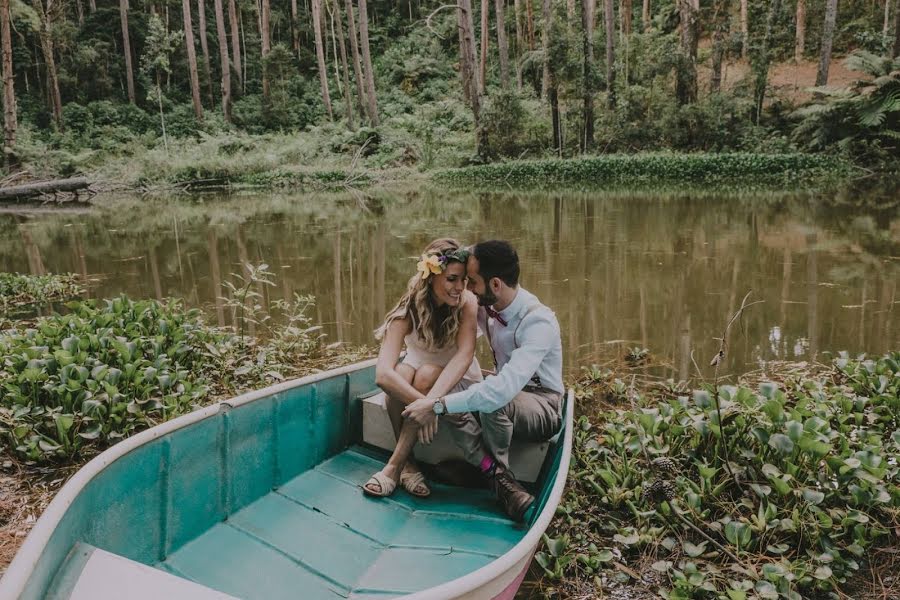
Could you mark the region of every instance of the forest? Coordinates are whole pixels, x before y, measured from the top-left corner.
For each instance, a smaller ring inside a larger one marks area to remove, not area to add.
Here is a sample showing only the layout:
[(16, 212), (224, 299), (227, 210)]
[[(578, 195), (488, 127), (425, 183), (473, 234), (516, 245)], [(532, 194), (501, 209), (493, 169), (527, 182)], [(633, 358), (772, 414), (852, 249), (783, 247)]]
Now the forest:
[(655, 151), (696, 152), (827, 153), (869, 168), (893, 170), (900, 140), (900, 13), (897, 0), (702, 0), (513, 0), (440, 2), (349, 0), (213, 0), (114, 2), (103, 0), (2, 0), (1, 7), (5, 166), (13, 177), (22, 168), (34, 177), (94, 173), (113, 181), (143, 178), (199, 179), (236, 168), (265, 171), (289, 164), (343, 165), (360, 160), (369, 168), (462, 166), (509, 159)]

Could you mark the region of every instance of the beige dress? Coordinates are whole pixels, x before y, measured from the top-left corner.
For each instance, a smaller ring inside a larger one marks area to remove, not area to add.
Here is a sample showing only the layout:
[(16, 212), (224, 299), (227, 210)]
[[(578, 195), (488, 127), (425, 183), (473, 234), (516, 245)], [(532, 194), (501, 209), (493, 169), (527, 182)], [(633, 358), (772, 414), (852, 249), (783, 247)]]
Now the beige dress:
[[(455, 341), (442, 348), (435, 350), (429, 350), (423, 341), (413, 331), (404, 338), (406, 354), (402, 362), (417, 370), (426, 363), (440, 367), (446, 367), (457, 351), (457, 345)], [(466, 389), (473, 384), (482, 381), (483, 377), (477, 359), (473, 357), (472, 362), (460, 381), (450, 391), (455, 392)]]

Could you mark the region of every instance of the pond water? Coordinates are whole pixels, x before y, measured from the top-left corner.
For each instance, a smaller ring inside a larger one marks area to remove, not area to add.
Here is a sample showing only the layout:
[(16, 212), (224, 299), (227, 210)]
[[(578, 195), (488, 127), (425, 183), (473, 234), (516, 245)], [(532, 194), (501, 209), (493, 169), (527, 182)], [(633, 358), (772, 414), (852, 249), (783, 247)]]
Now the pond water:
[(416, 257), (431, 238), (449, 235), (466, 242), (498, 237), (513, 241), (521, 256), (523, 285), (555, 310), (561, 323), (568, 370), (639, 347), (648, 349), (674, 378), (695, 373), (690, 352), (705, 371), (726, 324), (748, 290), (754, 304), (731, 330), (724, 374), (757, 369), (763, 361), (826, 359), (837, 351), (880, 353), (900, 347), (900, 211), (840, 207), (839, 198), (781, 195), (658, 193), (461, 193), (424, 188), (351, 195), (255, 194), (167, 199), (107, 198), (85, 211), (0, 213), (0, 270), (36, 273), (75, 272), (94, 280), (89, 296), (178, 297), (207, 311), (212, 323), (229, 324), (234, 317), (220, 299), (244, 263), (268, 263), (276, 285), (259, 287), (267, 302), (299, 293), (316, 295), (315, 319), (324, 324), (330, 341), (373, 344), (372, 333), (414, 272)]

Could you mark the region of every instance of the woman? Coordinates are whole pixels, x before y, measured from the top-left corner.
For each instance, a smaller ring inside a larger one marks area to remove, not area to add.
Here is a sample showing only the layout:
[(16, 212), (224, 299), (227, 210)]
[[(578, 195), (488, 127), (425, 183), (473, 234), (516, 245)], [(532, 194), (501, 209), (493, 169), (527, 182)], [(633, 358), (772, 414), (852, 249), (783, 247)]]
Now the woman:
[[(477, 300), (466, 288), (466, 261), (469, 253), (454, 239), (437, 239), (427, 246), (417, 266), (417, 273), (410, 280), (406, 291), (398, 303), (387, 315), (384, 323), (376, 332), (376, 337), (382, 341), (376, 368), (376, 382), (387, 394), (387, 409), (398, 443), (387, 465), (372, 476), (363, 488), (365, 493), (375, 496), (390, 496), (399, 482), (410, 494), (426, 498), (431, 492), (421, 471), (410, 457), (417, 439), (424, 443), (430, 443), (437, 429), (437, 415), (432, 424), (419, 428), (415, 423), (404, 421), (401, 415), (406, 405), (421, 397), (439, 397), (468, 386), (483, 379), (475, 357)], [(397, 364), (403, 346), (407, 351), (403, 361)]]

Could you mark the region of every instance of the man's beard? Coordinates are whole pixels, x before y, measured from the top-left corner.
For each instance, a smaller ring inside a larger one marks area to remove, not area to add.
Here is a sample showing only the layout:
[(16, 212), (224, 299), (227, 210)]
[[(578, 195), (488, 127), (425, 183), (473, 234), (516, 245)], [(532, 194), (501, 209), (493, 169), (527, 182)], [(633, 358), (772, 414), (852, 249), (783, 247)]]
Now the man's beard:
[(496, 295), (492, 292), (490, 288), (486, 287), (484, 294), (480, 294), (477, 296), (478, 304), (481, 306), (491, 306), (497, 303), (498, 299)]

